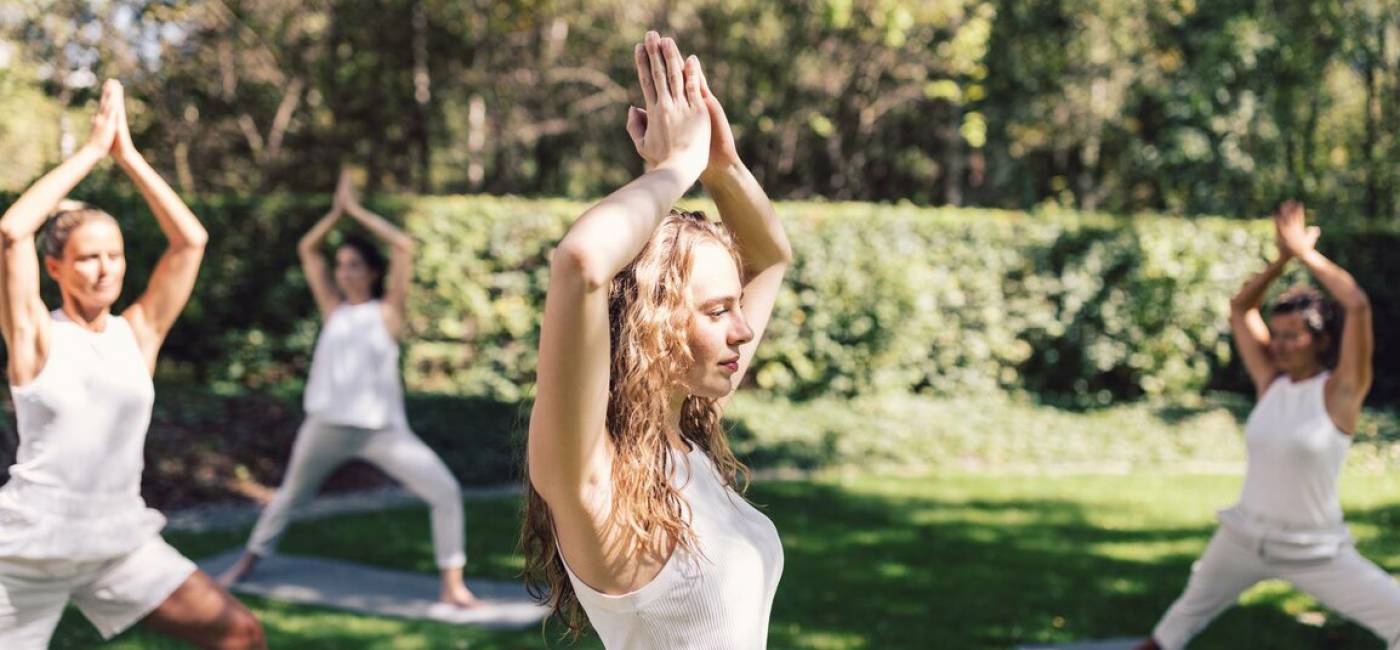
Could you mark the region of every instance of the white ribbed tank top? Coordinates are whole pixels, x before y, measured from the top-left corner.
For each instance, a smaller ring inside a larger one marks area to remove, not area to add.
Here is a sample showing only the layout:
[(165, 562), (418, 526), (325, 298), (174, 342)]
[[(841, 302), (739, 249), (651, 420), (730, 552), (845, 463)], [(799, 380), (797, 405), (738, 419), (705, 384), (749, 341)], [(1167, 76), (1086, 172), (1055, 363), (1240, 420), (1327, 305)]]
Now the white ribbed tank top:
[(63, 558), (78, 561), (113, 557), (128, 552), (159, 531), (165, 520), (160, 514), (145, 507), (140, 492), (144, 445), (154, 400), (154, 388), (146, 363), (127, 320), (109, 314), (102, 332), (93, 332), (74, 323), (60, 310), (53, 311), (49, 354), (39, 374), (25, 386), (11, 387), (20, 442), (9, 482), (0, 491), (0, 557)]
[(404, 418), (403, 398), (400, 378), (398, 342), (391, 336), (384, 322), (381, 300), (372, 300), (354, 305), (342, 303), (330, 313), (319, 334), (304, 395), (304, 409), (307, 414), (332, 424), (377, 429)]
[(783, 566), (783, 551), (776, 528), (770, 520), (720, 480), (718, 472), (706, 454), (697, 448), (678, 458), (675, 480), (688, 504), (697, 544), (696, 554), (677, 549), (657, 576), (644, 587), (625, 595), (604, 595), (585, 584), (566, 566), (570, 580), (591, 624), (609, 650), (680, 650), (765, 649), (770, 612)]
[(1283, 374), (1271, 383), (1249, 416), (1245, 429), (1247, 464), (1245, 478), (1238, 506), (1251, 515), (1288, 528), (1331, 528), (1342, 524), (1343, 516), (1337, 491), (1337, 482), (1351, 439), (1337, 428), (1326, 409), (1324, 391), (1329, 372), (1296, 382)]

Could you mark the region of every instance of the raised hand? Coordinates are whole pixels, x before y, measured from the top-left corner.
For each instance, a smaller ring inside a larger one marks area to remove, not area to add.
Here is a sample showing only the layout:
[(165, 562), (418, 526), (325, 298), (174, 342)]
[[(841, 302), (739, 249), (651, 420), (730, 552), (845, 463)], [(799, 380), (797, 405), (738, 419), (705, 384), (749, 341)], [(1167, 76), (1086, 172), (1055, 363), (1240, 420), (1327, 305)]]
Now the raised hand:
[(1300, 256), (1313, 249), (1320, 236), (1320, 228), (1313, 226), (1306, 226), (1305, 208), (1301, 202), (1290, 200), (1280, 205), (1273, 217), (1276, 230), (1276, 241), (1281, 259), (1288, 259)]
[[(711, 129), (709, 157), (706, 169), (702, 174), (702, 179), (730, 167), (742, 164), (738, 153), (733, 131), (721, 104), (711, 91), (706, 77), (697, 59), (694, 68), (699, 74), (702, 96), (709, 114)], [(644, 130), (647, 116), (646, 110), (632, 107), (629, 113), (629, 123), (636, 120)], [(642, 70), (643, 62), (639, 62), (639, 74)], [(650, 74), (649, 70), (642, 74)]]
[(343, 168), (340, 173), (334, 195), (334, 201), (333, 206), (338, 209), (343, 210), (349, 209), (349, 207), (357, 204), (357, 198), (354, 191), (352, 178), (349, 170)]
[(725, 168), (742, 164), (737, 149), (732, 129), (722, 105), (712, 92), (697, 59), (695, 67), (699, 75), (702, 93), (711, 121), (711, 133), (709, 157), (707, 168), (702, 176), (721, 171)]
[(113, 150), (120, 123), (125, 119), (120, 113), (123, 101), (123, 92), (121, 84), (115, 80), (109, 80), (104, 84), (98, 109), (91, 119), (91, 130), (89, 138), (84, 147), (105, 156)]
[(115, 80), (108, 80), (105, 85), (114, 87), (116, 91), (114, 96), (116, 103), (115, 111), (116, 115), (116, 127), (115, 134), (110, 151), (114, 159), (121, 163), (125, 163), (140, 157), (140, 153), (133, 144), (129, 128), (128, 116), (125, 107), (124, 92), (120, 83)]
[(697, 178), (707, 168), (711, 135), (711, 123), (707, 106), (702, 94), (699, 61), (693, 56), (684, 60), (673, 38), (661, 38), (655, 31), (648, 33), (643, 43), (636, 46), (634, 53), (638, 74), (646, 105), (644, 109), (630, 108), (627, 129), (639, 154), (650, 168), (665, 165), (674, 165), (684, 173)]

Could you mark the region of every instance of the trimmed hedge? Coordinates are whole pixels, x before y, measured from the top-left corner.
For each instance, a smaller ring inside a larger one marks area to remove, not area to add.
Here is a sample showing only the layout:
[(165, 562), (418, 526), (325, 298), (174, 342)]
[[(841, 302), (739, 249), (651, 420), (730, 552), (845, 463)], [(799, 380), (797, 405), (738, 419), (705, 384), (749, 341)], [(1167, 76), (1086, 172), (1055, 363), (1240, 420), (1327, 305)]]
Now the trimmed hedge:
[[(1258, 270), (1273, 244), (1270, 224), (1217, 218), (1114, 217), (1063, 212), (1026, 213), (862, 204), (786, 203), (778, 206), (798, 256), (749, 379), (765, 392), (799, 401), (822, 395), (851, 396), (909, 390), (953, 394), (1027, 390), (1057, 401), (1093, 406), (1124, 398), (1195, 393), (1208, 388), (1249, 390), (1229, 344), (1228, 299), (1247, 275)], [(408, 204), (407, 223), (422, 243), (412, 312), (418, 339), (409, 344), (409, 381), (417, 387), (517, 399), (533, 379), (540, 310), (547, 284), (547, 252), (586, 204), (565, 201), (475, 197), (423, 198)], [(1400, 267), (1387, 252), (1400, 246), (1400, 232), (1328, 227), (1323, 249), (1351, 270), (1372, 295), (1378, 324), (1400, 317), (1389, 279)], [(1400, 384), (1400, 344), (1380, 334), (1375, 401), (1394, 401)], [(1275, 289), (1306, 279), (1299, 268)]]
[[(795, 400), (912, 390), (942, 394), (1029, 391), (1048, 399), (1088, 406), (1126, 398), (1248, 388), (1228, 343), (1227, 298), (1272, 248), (1269, 224), (1217, 218), (1115, 217), (1061, 211), (1017, 212), (865, 204), (785, 203), (778, 206), (798, 256), (749, 380), (771, 395)], [(386, 197), (372, 207), (405, 222), (420, 244), (404, 365), (408, 384), (414, 390), (477, 395), (514, 403), (530, 393), (550, 249), (585, 205), (574, 201), (487, 197)], [(161, 372), (168, 378), (206, 383), (218, 389), (262, 388), (299, 389), (318, 324), (295, 254), (295, 241), (328, 206), (326, 197), (221, 197), (193, 205), (213, 235), (195, 297), (167, 343)], [(1400, 344), (1384, 325), (1400, 317), (1393, 278), (1400, 274), (1400, 231), (1336, 226), (1323, 222), (1322, 250), (1352, 271), (1372, 296), (1378, 329), (1375, 403), (1394, 403), (1400, 392)], [(131, 287), (140, 287), (163, 242), (138, 197), (99, 191), (91, 200), (117, 214), (127, 230)]]

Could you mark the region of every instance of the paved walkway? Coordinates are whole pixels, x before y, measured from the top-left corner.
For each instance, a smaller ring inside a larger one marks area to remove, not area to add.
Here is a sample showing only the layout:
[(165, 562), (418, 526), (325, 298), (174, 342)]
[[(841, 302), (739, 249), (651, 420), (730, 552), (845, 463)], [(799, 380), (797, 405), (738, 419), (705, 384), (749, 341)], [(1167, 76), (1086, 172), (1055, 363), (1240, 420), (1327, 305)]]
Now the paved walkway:
[[(468, 578), (468, 587), (484, 602), (482, 607), (462, 609), (437, 602), (439, 580), (437, 575), (403, 572), (320, 558), (277, 554), (262, 560), (253, 574), (233, 587), (233, 591), (291, 603), (326, 607), (373, 615), (475, 625), (500, 629), (519, 629), (538, 625), (549, 609), (535, 603), (520, 583)], [(217, 575), (230, 566), (243, 550), (234, 549), (197, 563), (209, 574)]]
[[(321, 496), (292, 516), (294, 521), (312, 520), (339, 515), (382, 510), (391, 508), (422, 505), (423, 501), (402, 487), (393, 486), (355, 492)], [(251, 529), (263, 507), (260, 503), (242, 502), (197, 507), (165, 513), (168, 521), (165, 531), (199, 533), (247, 528)], [(480, 500), (521, 494), (521, 486), (516, 483), (494, 486), (463, 488), (462, 494), (464, 501)]]

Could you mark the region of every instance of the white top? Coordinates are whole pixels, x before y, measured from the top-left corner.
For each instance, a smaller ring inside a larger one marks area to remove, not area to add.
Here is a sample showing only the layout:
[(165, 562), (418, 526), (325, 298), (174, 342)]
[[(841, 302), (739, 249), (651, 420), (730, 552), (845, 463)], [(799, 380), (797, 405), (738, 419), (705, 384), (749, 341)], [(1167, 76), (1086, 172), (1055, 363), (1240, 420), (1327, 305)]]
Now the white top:
[(579, 601), (606, 648), (613, 650), (746, 650), (766, 648), (770, 611), (783, 567), (783, 551), (777, 531), (772, 522), (722, 481), (714, 465), (704, 452), (696, 449), (683, 456), (678, 454), (674, 479), (689, 506), (698, 554), (677, 549), (655, 578), (640, 589), (625, 595), (604, 595), (585, 584), (565, 565)]
[(77, 561), (114, 557), (133, 550), (164, 526), (164, 517), (146, 507), (140, 495), (144, 444), (154, 400), (154, 387), (144, 359), (128, 322), (120, 316), (108, 315), (103, 332), (93, 332), (72, 322), (60, 309), (53, 312), (49, 354), (37, 377), (24, 386), (11, 387), (20, 442), (10, 480), (0, 491), (0, 556), (35, 559), (62, 558)]
[(304, 395), (304, 411), (320, 420), (333, 424), (371, 429), (381, 428), (393, 422), (405, 420), (399, 365), (399, 344), (390, 334), (384, 321), (381, 300), (371, 300), (360, 304), (341, 303), (329, 314), (318, 338)]
[(1328, 371), (1296, 383), (1284, 374), (1271, 383), (1249, 416), (1245, 429), (1247, 464), (1244, 486), (1237, 507), (1250, 515), (1284, 529), (1334, 529), (1342, 525), (1343, 517), (1337, 490), (1338, 477), (1352, 439), (1337, 428), (1326, 409), (1324, 392)]

